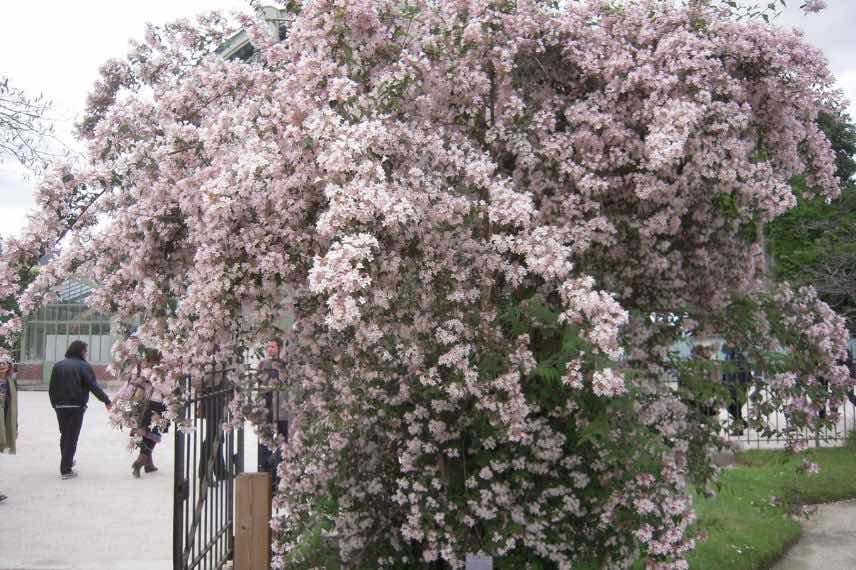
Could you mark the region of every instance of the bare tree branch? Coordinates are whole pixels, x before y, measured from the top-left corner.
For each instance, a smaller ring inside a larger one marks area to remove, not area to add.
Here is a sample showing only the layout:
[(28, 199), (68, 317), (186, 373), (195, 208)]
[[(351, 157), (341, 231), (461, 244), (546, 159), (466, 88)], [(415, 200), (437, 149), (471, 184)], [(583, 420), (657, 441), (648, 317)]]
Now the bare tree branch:
[(51, 161), (65, 155), (54, 150), (56, 141), (53, 124), (47, 116), (52, 107), (52, 103), (41, 95), (32, 97), (22, 90), (10, 85), (8, 77), (0, 76), (0, 163), (10, 159), (35, 172), (41, 172)]

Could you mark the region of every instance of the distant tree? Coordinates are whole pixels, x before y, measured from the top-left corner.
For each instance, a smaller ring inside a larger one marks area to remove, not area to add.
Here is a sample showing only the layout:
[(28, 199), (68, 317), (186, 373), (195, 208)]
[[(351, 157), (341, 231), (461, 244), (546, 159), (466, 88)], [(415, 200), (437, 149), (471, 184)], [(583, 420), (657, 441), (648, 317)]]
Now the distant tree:
[(39, 172), (57, 155), (50, 149), (53, 136), (53, 124), (47, 116), (52, 107), (52, 103), (41, 95), (31, 96), (23, 90), (11, 85), (8, 77), (0, 75), (0, 163), (10, 159), (33, 171)]
[(776, 277), (793, 283), (813, 285), (822, 299), (847, 320), (851, 335), (856, 329), (856, 184), (853, 179), (856, 172), (856, 127), (849, 116), (821, 114), (819, 124), (829, 139), (836, 154), (836, 171), (842, 182), (842, 192), (839, 198), (830, 201), (820, 197), (806, 198), (803, 194), (804, 184), (800, 179), (795, 185), (799, 205), (770, 224), (770, 246), (773, 259), (773, 272)]

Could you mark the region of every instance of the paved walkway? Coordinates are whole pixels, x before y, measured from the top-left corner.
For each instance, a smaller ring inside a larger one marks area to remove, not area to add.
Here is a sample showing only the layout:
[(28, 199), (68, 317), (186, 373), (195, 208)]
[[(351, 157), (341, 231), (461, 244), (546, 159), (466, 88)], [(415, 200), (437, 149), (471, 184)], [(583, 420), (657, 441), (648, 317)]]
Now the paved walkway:
[[(45, 392), (20, 392), (19, 397), (19, 424), (18, 455), (0, 454), (0, 490), (10, 498), (0, 506), (0, 570), (170, 570), (172, 566), (173, 446), (172, 430), (155, 451), (155, 462), (161, 470), (137, 480), (132, 477), (130, 465), (135, 456), (127, 448), (128, 434), (110, 428), (104, 406), (92, 397), (85, 417), (76, 458), (79, 478), (63, 481), (59, 475), (59, 435), (56, 418)], [(255, 470), (257, 440), (250, 430), (245, 430), (245, 468)]]
[(0, 455), (0, 488), (9, 498), (0, 508), (0, 570), (167, 570), (171, 567), (172, 467), (173, 440), (167, 436), (154, 453), (160, 471), (134, 480), (129, 467), (134, 457), (127, 449), (128, 434), (109, 427), (105, 407), (93, 398), (86, 414), (76, 457), (79, 478), (63, 481), (59, 475), (59, 438), (57, 422), (46, 392), (21, 392), (19, 400), (19, 426), (18, 455)]
[(802, 521), (803, 532), (799, 541), (773, 569), (776, 570), (856, 570), (856, 500), (820, 505), (816, 514), (807, 521)]

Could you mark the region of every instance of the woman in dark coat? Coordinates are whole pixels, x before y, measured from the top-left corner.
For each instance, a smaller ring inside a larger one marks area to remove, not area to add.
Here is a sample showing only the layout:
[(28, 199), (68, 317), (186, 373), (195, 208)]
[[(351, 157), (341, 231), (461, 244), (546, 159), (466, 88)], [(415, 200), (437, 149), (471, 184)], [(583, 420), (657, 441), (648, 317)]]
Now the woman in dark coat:
[[(164, 402), (164, 394), (148, 379), (139, 374), (134, 385), (140, 396), (138, 401), (141, 408), (138, 425), (133, 434), (139, 437), (138, 447), (140, 451), (138, 456), (132, 465), (132, 472), (135, 478), (139, 478), (141, 469), (148, 473), (154, 472), (158, 470), (153, 461), (153, 452), (156, 446), (161, 440), (161, 434), (160, 423), (166, 409)], [(152, 367), (160, 363), (161, 357), (159, 352), (147, 349), (143, 366)]]
[[(17, 427), (17, 389), (13, 361), (8, 355), (0, 353), (0, 453), (16, 454)], [(0, 504), (8, 498), (0, 492)]]

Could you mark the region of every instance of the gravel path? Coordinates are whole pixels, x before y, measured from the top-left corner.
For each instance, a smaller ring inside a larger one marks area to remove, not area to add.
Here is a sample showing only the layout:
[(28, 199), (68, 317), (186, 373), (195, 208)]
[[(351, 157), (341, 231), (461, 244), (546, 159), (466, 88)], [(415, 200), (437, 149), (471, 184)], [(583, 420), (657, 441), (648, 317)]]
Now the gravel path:
[(856, 570), (856, 500), (818, 505), (818, 511), (807, 521), (802, 521), (803, 532), (798, 542), (774, 568), (776, 570)]

